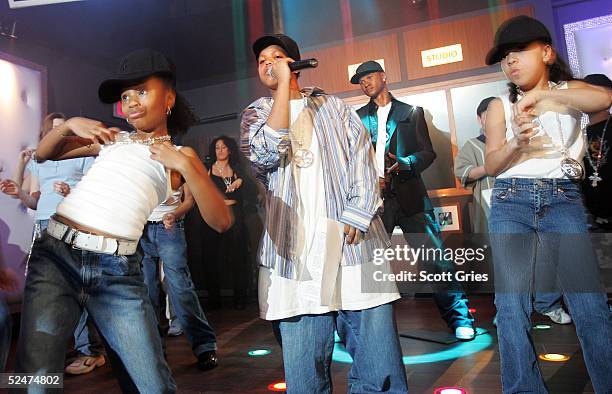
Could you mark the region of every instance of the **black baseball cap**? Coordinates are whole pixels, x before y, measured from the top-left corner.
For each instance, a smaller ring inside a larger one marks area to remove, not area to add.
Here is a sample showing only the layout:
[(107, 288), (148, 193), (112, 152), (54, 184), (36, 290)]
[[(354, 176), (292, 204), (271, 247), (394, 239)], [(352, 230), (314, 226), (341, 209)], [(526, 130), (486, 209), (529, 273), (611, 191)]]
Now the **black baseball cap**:
[(371, 73), (376, 72), (384, 72), (382, 66), (377, 62), (373, 60), (368, 60), (357, 67), (355, 74), (351, 77), (350, 82), (353, 84), (359, 84), (359, 80), (364, 76)]
[(504, 22), (497, 30), (494, 40), (494, 47), (487, 53), (485, 61), (487, 65), (491, 65), (500, 61), (504, 57), (504, 52), (510, 49), (526, 46), (532, 42), (537, 41), (541, 41), (548, 44), (552, 44), (552, 39), (549, 31), (543, 23), (531, 17), (523, 15), (512, 18)]
[(252, 48), (256, 59), (258, 58), (260, 53), (266, 48), (272, 45), (276, 45), (282, 48), (289, 57), (296, 61), (301, 59), (299, 48), (297, 44), (293, 39), (281, 33), (277, 34), (263, 36), (257, 39), (253, 44)]
[(123, 89), (127, 86), (134, 85), (154, 75), (170, 78), (174, 83), (175, 79), (175, 66), (166, 56), (161, 53), (151, 49), (139, 49), (127, 55), (122, 59), (116, 72), (109, 78), (105, 80), (100, 84), (98, 92), (100, 100), (106, 103), (113, 103), (119, 101)]
[(603, 74), (591, 74), (582, 79), (584, 80), (583, 81), (589, 84), (608, 88), (612, 88), (612, 80), (605, 75)]

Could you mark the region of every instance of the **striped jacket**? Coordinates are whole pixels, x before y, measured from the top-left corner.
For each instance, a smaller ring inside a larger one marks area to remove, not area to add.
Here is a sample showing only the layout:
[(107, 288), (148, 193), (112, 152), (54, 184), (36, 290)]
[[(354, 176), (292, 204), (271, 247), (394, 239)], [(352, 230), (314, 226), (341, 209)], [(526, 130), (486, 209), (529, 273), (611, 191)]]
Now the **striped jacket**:
[[(382, 204), (374, 162), (375, 158), (369, 135), (355, 111), (338, 98), (327, 94), (316, 87), (301, 91), (306, 95), (308, 107), (314, 111), (314, 132), (318, 138), (324, 175), (324, 184), (327, 216), (331, 219), (356, 227), (366, 233), (363, 241), (356, 245), (343, 245), (343, 265), (355, 265), (370, 261), (375, 248), (387, 248), (390, 243), (381, 220), (375, 213)], [(271, 268), (277, 268), (280, 275), (287, 278), (295, 278), (296, 272), (295, 268), (299, 255), (295, 249), (297, 233), (296, 224), (296, 189), (291, 162), (291, 147), (287, 129), (274, 130), (266, 125), (273, 103), (272, 97), (262, 97), (248, 106), (241, 114), (241, 150), (251, 162), (256, 176), (266, 184), (267, 189), (265, 230), (258, 254), (260, 265)]]

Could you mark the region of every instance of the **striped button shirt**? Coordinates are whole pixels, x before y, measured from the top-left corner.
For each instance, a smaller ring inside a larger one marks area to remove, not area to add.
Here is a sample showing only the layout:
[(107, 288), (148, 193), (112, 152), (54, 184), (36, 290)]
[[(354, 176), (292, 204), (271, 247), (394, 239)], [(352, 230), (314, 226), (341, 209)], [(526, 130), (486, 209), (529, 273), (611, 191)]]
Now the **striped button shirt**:
[[(375, 249), (388, 247), (390, 243), (381, 220), (375, 212), (382, 204), (375, 167), (375, 156), (369, 135), (356, 112), (338, 98), (327, 94), (316, 87), (301, 91), (305, 94), (308, 107), (314, 112), (313, 127), (319, 143), (324, 176), (324, 185), (327, 214), (329, 218), (357, 228), (366, 233), (364, 239), (357, 245), (343, 245), (343, 265), (355, 265), (371, 261)], [(241, 150), (250, 161), (257, 178), (263, 181), (267, 188), (265, 231), (258, 254), (260, 265), (271, 268), (277, 268), (280, 275), (287, 278), (295, 278), (299, 254), (296, 250), (297, 234), (297, 210), (296, 185), (293, 173), (291, 146), (288, 129), (275, 130), (266, 125), (274, 100), (270, 97), (262, 97), (248, 106), (241, 114)]]

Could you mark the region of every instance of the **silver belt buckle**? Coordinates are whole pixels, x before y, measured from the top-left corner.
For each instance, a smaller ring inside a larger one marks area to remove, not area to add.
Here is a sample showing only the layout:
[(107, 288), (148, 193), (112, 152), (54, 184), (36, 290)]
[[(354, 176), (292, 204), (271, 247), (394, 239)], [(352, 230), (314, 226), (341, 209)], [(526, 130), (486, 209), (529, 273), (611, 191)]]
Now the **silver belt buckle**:
[(69, 226), (67, 226), (67, 230), (63, 237), (62, 236), (62, 241), (66, 243), (72, 247), (73, 248), (75, 248), (75, 245), (74, 245), (76, 238), (78, 234), (78, 230), (75, 229)]
[(130, 252), (132, 248), (132, 243), (128, 241), (118, 241), (117, 243), (117, 247), (116, 254), (125, 256), (132, 255), (135, 253), (135, 249), (134, 252), (128, 254), (128, 248)]
[(75, 240), (75, 246), (80, 249), (93, 252), (105, 254), (115, 254), (117, 250), (117, 240), (113, 238), (106, 237), (99, 235), (90, 234), (82, 232), (79, 232), (78, 236)]

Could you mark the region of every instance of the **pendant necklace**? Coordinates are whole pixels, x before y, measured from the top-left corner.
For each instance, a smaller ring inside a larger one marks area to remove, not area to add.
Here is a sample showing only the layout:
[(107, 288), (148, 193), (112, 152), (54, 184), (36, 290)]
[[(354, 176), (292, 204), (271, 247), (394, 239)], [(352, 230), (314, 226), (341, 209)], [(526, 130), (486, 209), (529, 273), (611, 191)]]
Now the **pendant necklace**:
[[(566, 145), (559, 113), (555, 111), (557, 126), (561, 144), (560, 152), (564, 156), (560, 163), (560, 167), (563, 174), (569, 179), (573, 181), (581, 181), (584, 177), (584, 169), (581, 163), (569, 156), (569, 150)], [(538, 123), (545, 133), (546, 131), (543, 123), (538, 114)], [(550, 92), (554, 86), (558, 86), (549, 81), (549, 90)], [(523, 92), (519, 90), (519, 94)]]
[[(314, 156), (313, 152), (308, 149), (303, 147), (304, 143), (304, 133), (303, 129), (302, 129), (296, 139), (296, 141), (298, 148), (294, 153), (293, 158), (297, 166), (301, 168), (306, 168), (312, 165), (314, 161)], [(303, 95), (304, 106), (307, 110), (307, 97)]]
[(599, 182), (603, 180), (599, 175), (599, 169), (603, 156), (603, 148), (605, 144), (605, 135), (610, 119), (612, 115), (609, 115), (602, 132), (602, 135), (600, 140), (598, 152), (596, 156), (596, 163), (594, 163), (592, 158), (590, 152), (587, 152), (587, 158), (590, 165), (594, 169), (593, 175), (589, 176), (589, 180), (591, 180), (591, 187), (597, 187)]
[(218, 171), (221, 175), (221, 177), (226, 187), (226, 189), (229, 189), (232, 183), (232, 178), (231, 176), (227, 177), (225, 175), (225, 168), (228, 166), (222, 167), (217, 163), (215, 163), (215, 167), (216, 166)]

